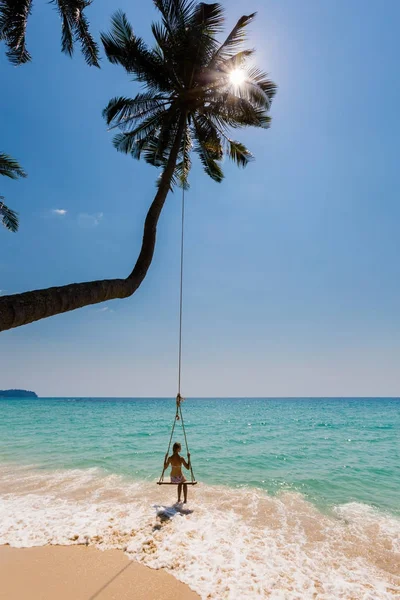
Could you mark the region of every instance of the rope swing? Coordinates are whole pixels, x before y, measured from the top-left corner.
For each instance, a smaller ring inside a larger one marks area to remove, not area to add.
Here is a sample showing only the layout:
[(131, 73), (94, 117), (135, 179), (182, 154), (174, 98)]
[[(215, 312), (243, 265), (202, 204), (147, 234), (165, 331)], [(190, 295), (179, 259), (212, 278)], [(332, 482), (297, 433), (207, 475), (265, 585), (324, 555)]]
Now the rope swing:
[[(181, 395), (182, 352), (182, 324), (183, 302), (183, 279), (184, 257), (184, 234), (185, 212), (185, 188), (183, 185), (182, 194), (181, 229), (180, 267), (180, 289), (179, 312), (179, 334), (178, 357), (178, 393), (176, 397), (176, 411), (173, 423), (166, 456), (169, 456), (172, 441), (175, 428), (177, 421), (181, 422), (187, 454), (189, 454), (189, 450), (181, 406), (184, 400)], [(161, 485), (179, 485), (175, 483), (164, 481), (164, 473), (166, 468), (164, 466), (159, 480), (156, 484)], [(191, 481), (185, 481), (186, 485), (197, 485), (192, 468), (191, 459), (189, 463), (191, 477)]]

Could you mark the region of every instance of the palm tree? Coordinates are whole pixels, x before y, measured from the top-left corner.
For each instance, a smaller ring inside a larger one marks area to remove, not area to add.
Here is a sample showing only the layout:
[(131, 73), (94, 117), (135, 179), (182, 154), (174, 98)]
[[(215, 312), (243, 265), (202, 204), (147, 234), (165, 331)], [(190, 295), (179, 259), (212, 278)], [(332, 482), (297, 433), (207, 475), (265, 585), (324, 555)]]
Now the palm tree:
[(229, 130), (249, 126), (268, 128), (270, 124), (268, 111), (277, 87), (257, 67), (246, 66), (254, 51), (241, 48), (245, 37), (246, 28), (255, 15), (242, 16), (224, 42), (220, 45), (215, 37), (220, 33), (224, 20), (222, 7), (218, 4), (197, 3), (190, 0), (153, 0), (161, 15), (161, 23), (151, 25), (156, 44), (153, 48), (147, 47), (143, 40), (135, 35), (124, 13), (118, 12), (113, 16), (110, 33), (101, 35), (108, 60), (122, 66), (128, 74), (144, 86), (144, 90), (133, 98), (113, 98), (104, 111), (107, 124), (120, 130), (113, 140), (117, 150), (129, 153), (135, 158), (141, 157), (161, 170), (157, 192), (146, 216), (141, 249), (133, 270), (126, 279), (101, 280), (36, 291), (0, 298), (0, 330), (8, 329), (91, 304), (131, 296), (139, 287), (146, 275), (152, 260), (155, 246), (157, 223), (168, 193), (177, 184), (187, 186), (192, 149), (198, 154), (207, 174), (219, 182), (223, 177), (221, 162), (225, 153), (239, 165), (244, 167), (253, 157), (244, 145), (230, 138)]
[(5, 228), (12, 232), (18, 232), (19, 223), (18, 214), (10, 208), (3, 202), (5, 196), (0, 196), (0, 219), (2, 223)]
[[(86, 61), (88, 65), (99, 67), (99, 53), (98, 46), (90, 34), (88, 21), (83, 10), (90, 5), (93, 0), (50, 0), (56, 7), (62, 22), (61, 43), (63, 52), (71, 56), (74, 49), (74, 42), (79, 41)], [(17, 66), (30, 61), (31, 56), (26, 47), (26, 30), (28, 18), (31, 13), (32, 0), (0, 0), (0, 41), (3, 40), (8, 48), (6, 54), (11, 63)]]
[[(26, 174), (17, 161), (4, 153), (0, 153), (0, 175), (6, 176), (12, 179), (16, 179), (19, 177), (26, 177)], [(15, 232), (18, 230), (19, 222), (17, 213), (4, 204), (4, 197), (0, 195), (0, 219), (3, 225), (10, 231)]]

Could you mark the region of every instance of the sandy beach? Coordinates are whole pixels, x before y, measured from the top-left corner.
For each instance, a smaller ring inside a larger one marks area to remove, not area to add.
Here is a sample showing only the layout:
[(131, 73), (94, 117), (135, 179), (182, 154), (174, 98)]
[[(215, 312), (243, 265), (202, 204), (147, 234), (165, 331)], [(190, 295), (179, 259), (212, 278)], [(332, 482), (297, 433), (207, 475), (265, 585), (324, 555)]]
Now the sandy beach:
[(172, 576), (162, 570), (153, 570), (128, 559), (122, 551), (114, 550), (101, 551), (92, 547), (78, 546), (49, 546), (30, 548), (14, 548), (7, 546), (0, 546), (0, 600), (154, 600), (198, 600), (199, 596)]

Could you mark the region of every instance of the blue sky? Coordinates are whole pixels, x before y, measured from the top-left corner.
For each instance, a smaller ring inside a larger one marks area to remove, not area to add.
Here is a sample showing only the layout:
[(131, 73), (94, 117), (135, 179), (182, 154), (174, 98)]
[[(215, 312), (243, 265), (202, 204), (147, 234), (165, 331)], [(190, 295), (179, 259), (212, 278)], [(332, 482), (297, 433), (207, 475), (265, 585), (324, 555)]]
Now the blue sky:
[[(395, 0), (366, 3), (362, 0), (327, 2), (316, 0), (252, 0), (246, 3), (246, 12), (259, 11), (248, 44), (257, 48), (257, 61), (280, 87), (271, 112), (274, 121), (269, 132), (246, 130), (239, 135), (257, 157), (245, 171), (226, 163), (226, 178), (221, 185), (208, 180), (195, 160), (187, 202), (183, 393), (190, 396), (400, 395), (400, 215), (398, 167), (400, 86), (398, 74), (400, 4)], [(78, 52), (72, 61), (59, 52), (59, 21), (48, 3), (37, 0), (28, 27), (28, 45), (35, 61), (18, 69), (9, 65), (1, 51), (2, 92), (0, 96), (1, 150), (17, 157), (30, 176), (25, 181), (0, 181), (7, 203), (20, 212), (20, 233), (0, 232), (0, 289), (7, 294), (78, 281), (127, 276), (137, 256), (145, 214), (155, 192), (156, 169), (115, 152), (100, 113), (113, 95), (135, 95), (137, 88), (121, 69), (102, 60), (102, 70), (88, 68)], [(89, 307), (0, 334), (1, 363), (0, 387), (27, 387), (42, 395), (169, 396), (176, 394), (179, 256), (179, 194), (170, 195), (160, 222), (156, 252), (151, 270), (139, 291), (130, 299)], [(111, 14), (117, 7), (125, 9), (137, 33), (150, 40), (150, 24), (156, 15), (150, 0), (139, 2), (95, 0), (88, 12), (93, 33), (108, 29)], [(243, 1), (226, 0), (227, 28), (243, 13)]]

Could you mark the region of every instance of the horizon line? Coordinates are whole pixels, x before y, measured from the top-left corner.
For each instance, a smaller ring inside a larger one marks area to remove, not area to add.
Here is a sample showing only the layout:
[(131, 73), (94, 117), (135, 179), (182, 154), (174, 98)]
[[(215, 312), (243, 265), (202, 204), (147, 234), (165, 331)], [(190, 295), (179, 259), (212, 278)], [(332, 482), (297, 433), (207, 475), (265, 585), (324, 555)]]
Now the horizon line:
[[(400, 395), (380, 396), (373, 395), (369, 396), (362, 395), (358, 396), (334, 395), (304, 395), (300, 396), (184, 396), (183, 399), (213, 399), (217, 400), (230, 399), (234, 400), (253, 399), (400, 399)], [(176, 396), (103, 396), (92, 395), (88, 396), (83, 396), (75, 394), (69, 394), (64, 396), (55, 396), (51, 395), (45, 396), (37, 396), (38, 399), (62, 399), (71, 398), (94, 399), (162, 399), (175, 400)]]

